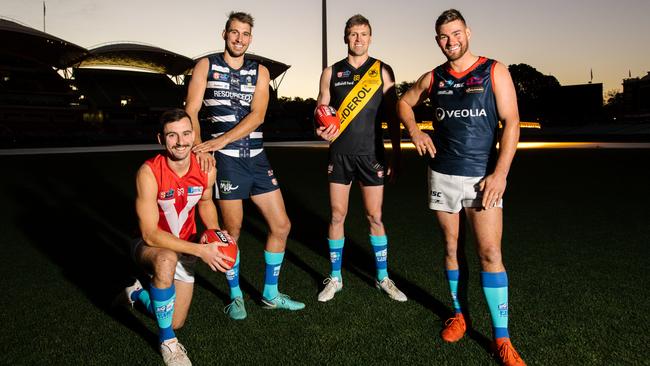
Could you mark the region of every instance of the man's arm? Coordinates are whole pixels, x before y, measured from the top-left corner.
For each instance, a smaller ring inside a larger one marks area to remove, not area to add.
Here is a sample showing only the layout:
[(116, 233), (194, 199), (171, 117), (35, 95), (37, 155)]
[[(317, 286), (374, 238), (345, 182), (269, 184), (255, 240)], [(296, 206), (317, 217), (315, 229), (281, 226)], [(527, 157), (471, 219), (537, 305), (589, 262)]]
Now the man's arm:
[(178, 253), (183, 253), (193, 255), (199, 257), (205, 262), (214, 270), (218, 270), (224, 272), (229, 267), (223, 262), (223, 258), (228, 258), (219, 252), (216, 246), (198, 245), (181, 239), (166, 231), (162, 230), (158, 227), (159, 214), (158, 213), (157, 200), (158, 186), (154, 175), (151, 169), (147, 164), (143, 164), (137, 173), (136, 182), (137, 193), (136, 200), (136, 211), (138, 218), (140, 230), (145, 244), (152, 247), (168, 249)]
[(421, 76), (411, 88), (405, 93), (401, 97), (397, 103), (397, 113), (400, 120), (407, 130), (420, 156), (428, 152), (433, 159), (436, 151), (432, 141), (428, 134), (421, 131), (417, 125), (414, 114), (413, 108), (426, 100), (428, 91), (432, 76), (429, 71)]
[(504, 64), (496, 63), (494, 71), (494, 75), (493, 86), (499, 118), (503, 123), (503, 131), (500, 141), (499, 154), (494, 172), (486, 177), (481, 183), (481, 188), (483, 191), (483, 198), (482, 203), (485, 208), (489, 208), (494, 207), (503, 196), (506, 186), (506, 179), (513, 159), (516, 151), (520, 133), (519, 126), (519, 117), (517, 103), (516, 93), (512, 79), (508, 70)]
[[(207, 87), (207, 77), (209, 70), (209, 58), (202, 58), (196, 64), (192, 72), (192, 77), (188, 89), (188, 93), (186, 99), (185, 109), (190, 117), (195, 135), (194, 145), (201, 144), (201, 130), (199, 118), (199, 112), (202, 106), (206, 87)], [(197, 159), (201, 167), (204, 172), (209, 172), (215, 164), (215, 159), (209, 154), (197, 154)]]
[(258, 77), (253, 98), (251, 102), (251, 112), (238, 124), (233, 128), (224, 134), (198, 145), (192, 149), (196, 152), (203, 152), (216, 151), (222, 148), (232, 142), (240, 139), (248, 135), (264, 122), (264, 119), (268, 105), (269, 99), (269, 91), (270, 75), (268, 69), (264, 66), (260, 64), (258, 67)]
[(198, 117), (199, 112), (202, 106), (204, 96), (207, 85), (207, 79), (209, 64), (209, 60), (206, 58), (201, 58), (196, 64), (192, 72), (192, 77), (189, 85), (186, 99), (185, 110), (190, 116), (193, 128), (196, 133), (194, 144), (200, 144), (202, 140), (201, 141), (200, 125)]
[(197, 205), (198, 212), (202, 222), (207, 229), (220, 229), (217, 210), (212, 197), (213, 189), (216, 179), (216, 170), (213, 170), (208, 173), (208, 183)]
[[(316, 106), (323, 105), (329, 105), (331, 96), (330, 95), (330, 91), (329, 89), (332, 71), (332, 67), (328, 67), (322, 72), (319, 84), (319, 93), (317, 99)], [(335, 125), (331, 125), (327, 127), (319, 126), (316, 130), (316, 134), (323, 139), (329, 141), (333, 140), (338, 134), (338, 129)], [(313, 114), (316, 115), (316, 109)]]
[(387, 119), (387, 125), (392, 147), (392, 153), (388, 169), (389, 181), (394, 182), (398, 172), (401, 156), (401, 136), (399, 120), (397, 116), (396, 106), (397, 102), (397, 97), (395, 85), (395, 77), (392, 68), (386, 64), (382, 64), (382, 78), (384, 83), (383, 90), (383, 103), (385, 115)]

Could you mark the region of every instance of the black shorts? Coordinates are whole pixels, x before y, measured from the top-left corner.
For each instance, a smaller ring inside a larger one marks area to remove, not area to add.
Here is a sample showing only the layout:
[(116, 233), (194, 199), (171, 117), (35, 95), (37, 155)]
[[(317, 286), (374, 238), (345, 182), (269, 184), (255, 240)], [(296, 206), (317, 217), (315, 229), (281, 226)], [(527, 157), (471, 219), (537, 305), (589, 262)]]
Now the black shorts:
[(331, 183), (338, 183), (348, 185), (354, 179), (358, 180), (363, 186), (380, 186), (384, 184), (385, 168), (383, 162), (379, 161), (374, 155), (352, 155), (330, 154), (328, 169), (328, 181)]
[(217, 173), (217, 177), (215, 193), (217, 199), (228, 200), (235, 200), (246, 199), (253, 196), (273, 191), (279, 189), (278, 183), (264, 151), (253, 157), (232, 157), (218, 152), (215, 153)]

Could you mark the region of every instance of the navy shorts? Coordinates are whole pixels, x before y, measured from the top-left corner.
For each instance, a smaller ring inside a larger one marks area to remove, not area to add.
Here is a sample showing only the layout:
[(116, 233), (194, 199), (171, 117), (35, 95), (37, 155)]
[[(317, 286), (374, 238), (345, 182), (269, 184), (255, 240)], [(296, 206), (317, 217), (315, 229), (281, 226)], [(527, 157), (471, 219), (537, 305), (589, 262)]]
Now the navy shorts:
[(273, 191), (279, 189), (279, 185), (264, 151), (253, 157), (233, 157), (217, 152), (215, 153), (217, 173), (215, 195), (217, 199), (228, 200), (235, 200), (246, 199), (253, 196)]
[(384, 184), (385, 169), (383, 163), (378, 160), (374, 155), (352, 155), (330, 154), (328, 169), (328, 181), (331, 183), (338, 183), (348, 185), (354, 179), (358, 180), (363, 186), (380, 186)]

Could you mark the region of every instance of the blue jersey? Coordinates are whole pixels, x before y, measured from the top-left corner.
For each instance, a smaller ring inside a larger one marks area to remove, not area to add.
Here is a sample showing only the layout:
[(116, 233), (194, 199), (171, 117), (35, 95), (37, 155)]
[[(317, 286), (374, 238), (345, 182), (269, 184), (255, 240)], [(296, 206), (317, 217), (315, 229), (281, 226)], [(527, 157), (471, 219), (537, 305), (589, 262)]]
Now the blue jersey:
[[(209, 57), (209, 67), (206, 87), (203, 100), (204, 122), (201, 127), (202, 131), (210, 138), (217, 137), (230, 130), (243, 120), (251, 112), (251, 105), (258, 76), (258, 62), (246, 58), (242, 67), (238, 69), (231, 68), (225, 61), (222, 54)], [(248, 135), (227, 145), (218, 152), (235, 157), (248, 157), (258, 155), (262, 150), (262, 125)]]
[(479, 56), (478, 61), (467, 70), (461, 73), (455, 73), (447, 63), (437, 67), (432, 72), (432, 79), (429, 92), (429, 96), (436, 114), (434, 125), (433, 141), (436, 148), (436, 157), (430, 160), (431, 170), (444, 174), (477, 177), (492, 173), (496, 160), (496, 141), (499, 122), (493, 88), (492, 76), (496, 61)]

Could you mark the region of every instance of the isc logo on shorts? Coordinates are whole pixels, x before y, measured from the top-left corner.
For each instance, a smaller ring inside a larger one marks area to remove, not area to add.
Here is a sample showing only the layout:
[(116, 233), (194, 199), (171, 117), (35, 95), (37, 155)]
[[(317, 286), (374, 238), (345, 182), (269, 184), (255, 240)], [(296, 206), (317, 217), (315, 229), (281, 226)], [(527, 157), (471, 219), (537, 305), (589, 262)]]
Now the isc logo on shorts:
[(438, 198), (442, 197), (442, 192), (436, 191), (431, 191), (431, 197), (438, 197)]

